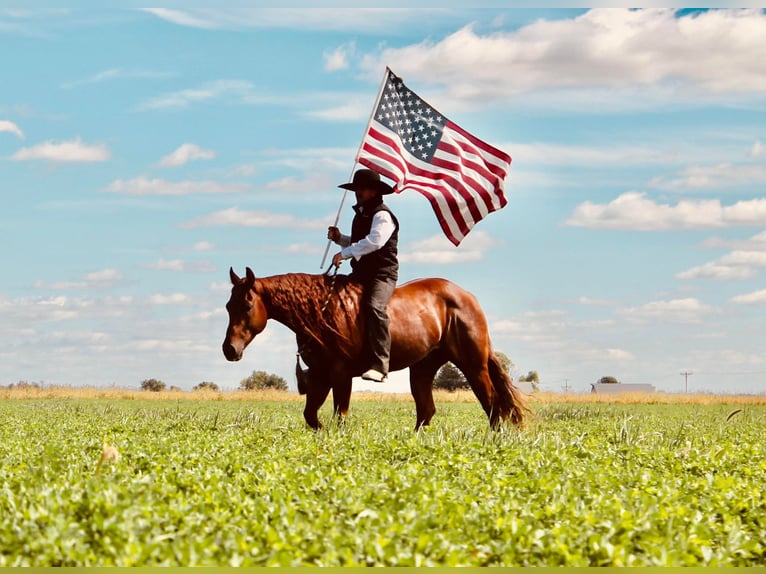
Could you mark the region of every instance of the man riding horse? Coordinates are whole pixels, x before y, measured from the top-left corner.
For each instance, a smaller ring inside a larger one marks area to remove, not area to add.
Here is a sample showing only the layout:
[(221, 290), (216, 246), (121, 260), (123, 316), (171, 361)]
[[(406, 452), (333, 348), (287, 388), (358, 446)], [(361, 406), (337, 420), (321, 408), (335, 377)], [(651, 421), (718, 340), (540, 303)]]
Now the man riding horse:
[(416, 429), (429, 424), (436, 410), (432, 386), (438, 368), (450, 361), (462, 371), (488, 418), (492, 428), (498, 428), (504, 419), (521, 425), (527, 410), (523, 396), (514, 385), (492, 349), (486, 318), (475, 296), (449, 281), (438, 278), (418, 279), (397, 287), (398, 270), (397, 247), (399, 224), (381, 197), (394, 191), (374, 171), (363, 169), (356, 172), (351, 183), (339, 186), (356, 192), (357, 203), (350, 236), (343, 236), (335, 226), (328, 229), (328, 238), (344, 247), (332, 259), (337, 267), (345, 258), (351, 258), (353, 270), (350, 276), (330, 277), (326, 274), (290, 273), (258, 278), (248, 266), (244, 277), (239, 277), (232, 268), (229, 272), (232, 285), (231, 297), (226, 305), (229, 321), (221, 351), (228, 361), (240, 361), (245, 349), (272, 319), (284, 325), (296, 334), (300, 355), (309, 367), (304, 388), (306, 403), (303, 414), (307, 424), (314, 429), (322, 428), (317, 412), (332, 390), (335, 416), (342, 418), (348, 414), (353, 376), (383, 382), (389, 372), (409, 368), (410, 389), (416, 405)]
[(395, 288), (398, 277), (398, 265), (397, 250), (399, 222), (383, 201), (383, 196), (394, 192), (393, 188), (381, 180), (379, 174), (369, 169), (356, 170), (352, 182), (338, 186), (355, 192), (357, 204), (353, 206), (355, 213), (350, 236), (342, 234), (336, 226), (328, 227), (327, 238), (344, 248), (333, 256), (333, 264), (337, 267), (346, 259), (351, 259), (352, 272), (350, 277), (363, 285), (361, 310), (366, 320), (366, 358), (369, 368), (361, 375), (363, 379), (385, 383), (389, 370), (391, 340), (387, 307)]

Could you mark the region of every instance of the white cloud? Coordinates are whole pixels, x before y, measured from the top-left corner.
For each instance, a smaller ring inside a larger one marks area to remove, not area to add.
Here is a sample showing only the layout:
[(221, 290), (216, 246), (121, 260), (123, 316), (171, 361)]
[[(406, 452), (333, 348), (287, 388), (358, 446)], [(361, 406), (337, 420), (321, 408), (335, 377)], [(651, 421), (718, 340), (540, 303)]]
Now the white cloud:
[(324, 52), (323, 57), (325, 63), (324, 68), (327, 71), (335, 71), (347, 69), (349, 68), (349, 57), (355, 53), (356, 47), (354, 42), (349, 42), (338, 47), (334, 50), (330, 52)]
[[(257, 99), (253, 84), (247, 81), (222, 79), (204, 83), (196, 88), (185, 89), (161, 95), (144, 101), (138, 106), (138, 110), (149, 110), (173, 108), (185, 108), (193, 104), (220, 99), (229, 99), (239, 102), (249, 101), (255, 103)], [(275, 98), (265, 98), (265, 104)]]
[(143, 10), (169, 22), (182, 26), (207, 29), (215, 29), (219, 27), (214, 21), (209, 18), (194, 15), (188, 11), (184, 11), (161, 8), (144, 8)]
[(230, 282), (226, 281), (227, 282), (212, 282), (208, 287), (209, 291), (220, 292), (229, 292), (233, 286)]
[(588, 306), (611, 306), (616, 305), (614, 301), (603, 299), (594, 299), (586, 296), (582, 296), (577, 299), (577, 303)]
[(595, 229), (612, 229), (650, 231), (680, 229), (703, 229), (736, 226), (766, 225), (766, 198), (739, 201), (729, 206), (722, 206), (719, 200), (679, 200), (676, 205), (660, 204), (649, 198), (642, 192), (626, 192), (607, 204), (598, 204), (588, 201), (578, 205), (565, 224), (571, 226)]
[(300, 219), (288, 214), (282, 214), (266, 211), (253, 211), (241, 210), (237, 207), (233, 207), (190, 220), (183, 224), (182, 227), (189, 228), (220, 226), (278, 228), (303, 229), (321, 229), (327, 227), (332, 220), (332, 216), (317, 220), (310, 220)]
[(738, 304), (755, 305), (766, 304), (766, 289), (745, 294), (736, 296), (731, 299), (732, 302)]
[(635, 359), (634, 353), (617, 348), (609, 348), (602, 350), (607, 360), (627, 361), (631, 361)]
[(583, 167), (593, 166), (602, 167), (606, 164), (633, 165), (660, 164), (674, 163), (678, 160), (673, 154), (667, 150), (650, 147), (624, 146), (596, 147), (556, 144), (541, 142), (527, 143), (511, 142), (498, 145), (500, 149), (508, 151), (512, 157), (522, 158), (525, 164), (536, 163), (546, 165), (561, 165)]
[[(731, 252), (714, 261), (690, 269), (675, 276), (679, 279), (689, 279), (710, 278), (718, 280), (738, 280), (752, 278), (756, 273), (755, 267), (766, 267), (766, 250), (752, 250), (740, 249)], [(758, 234), (753, 239), (759, 238), (764, 234)], [(751, 240), (751, 244), (756, 243)]]
[(419, 25), (425, 17), (432, 21), (441, 16), (449, 17), (451, 11), (436, 9), (364, 8), (357, 7), (317, 8), (310, 6), (283, 8), (248, 8), (228, 7), (224, 10), (190, 8), (182, 10), (159, 8), (146, 8), (144, 11), (164, 20), (180, 26), (208, 29), (287, 28), (291, 30), (327, 30), (360, 33), (378, 33), (383, 29), (392, 33), (407, 25)]
[(703, 247), (710, 248), (716, 248), (727, 247), (740, 250), (749, 251), (761, 251), (766, 250), (766, 230), (744, 240), (729, 240), (718, 237), (712, 237), (705, 240), (702, 244)]
[(632, 307), (618, 310), (617, 313), (632, 322), (644, 322), (648, 321), (688, 323), (699, 323), (705, 315), (714, 312), (714, 309), (695, 298), (685, 298), (666, 301), (654, 301), (638, 307)]
[(103, 270), (89, 273), (85, 275), (86, 280), (96, 282), (109, 282), (122, 279), (122, 274), (114, 269), (109, 268)]
[(288, 253), (303, 254), (316, 255), (320, 254), (324, 252), (325, 247), (320, 245), (319, 243), (315, 244), (309, 243), (301, 243), (297, 244), (292, 244), (287, 246), (284, 250)]
[(187, 303), (190, 301), (190, 297), (186, 294), (182, 293), (174, 293), (169, 295), (157, 294), (152, 295), (149, 299), (152, 304), (159, 305), (175, 305)]
[(162, 258), (145, 266), (146, 268), (160, 270), (182, 272), (214, 272), (218, 270), (213, 263), (206, 261), (189, 262), (181, 259), (177, 259), (167, 260)]
[(122, 79), (162, 78), (168, 77), (172, 74), (145, 70), (127, 70), (119, 68), (111, 68), (92, 75), (86, 78), (65, 83), (61, 85), (61, 89), (70, 89), (84, 85), (101, 83), (109, 80)]
[(247, 163), (236, 165), (231, 167), (226, 170), (226, 177), (250, 177), (256, 174), (258, 170), (257, 164), (253, 163)]
[(191, 143), (185, 143), (170, 154), (162, 158), (158, 165), (161, 167), (176, 167), (184, 165), (192, 160), (201, 159), (213, 159), (216, 155), (215, 151), (201, 148), (201, 147)]
[(24, 139), (24, 135), (21, 129), (14, 123), (10, 121), (4, 120), (0, 120), (0, 133), (5, 132), (14, 134), (20, 138)]
[(114, 269), (108, 268), (98, 271), (87, 273), (80, 281), (62, 281), (50, 283), (49, 284), (42, 281), (37, 281), (34, 286), (39, 289), (60, 290), (91, 289), (107, 289), (120, 285), (124, 277), (120, 272)]
[(495, 240), (486, 232), (479, 230), (474, 230), (465, 237), (460, 246), (456, 247), (443, 235), (437, 235), (400, 247), (399, 258), (400, 262), (427, 264), (452, 264), (483, 260), (485, 252), (496, 244)]
[[(335, 177), (325, 172), (309, 170), (305, 177), (288, 176), (263, 184), (262, 189), (270, 191), (274, 191), (282, 193), (291, 193), (310, 192), (332, 190), (337, 190), (338, 183)], [(338, 189), (338, 197), (340, 201), (341, 193)]]
[(126, 307), (132, 303), (132, 298), (127, 297), (95, 299), (84, 297), (72, 297), (60, 294), (47, 297), (24, 297), (11, 299), (0, 296), (0, 332), (6, 329), (23, 324), (33, 329), (32, 334), (36, 331), (42, 323), (73, 320), (123, 316)]
[(373, 79), (388, 65), (404, 78), (415, 77), (423, 84), (443, 85), (451, 97), (468, 101), (503, 100), (522, 92), (577, 88), (621, 89), (631, 86), (651, 89), (657, 85), (668, 86), (673, 93), (732, 94), (757, 94), (766, 90), (766, 62), (761, 56), (766, 50), (766, 16), (756, 9), (717, 10), (678, 17), (674, 9), (646, 9), (638, 10), (607, 8), (591, 10), (573, 19), (538, 20), (517, 30), (480, 35), (471, 24), (437, 42), (430, 40), (400, 48), (385, 48), (364, 58), (362, 66)]
[(738, 185), (760, 183), (766, 182), (766, 166), (749, 164), (735, 165), (725, 163), (713, 166), (694, 166), (684, 169), (678, 177), (669, 179), (658, 177), (651, 182), (652, 187), (669, 190), (685, 189), (726, 188)]
[(101, 162), (109, 160), (111, 156), (109, 149), (103, 144), (89, 145), (83, 143), (78, 139), (60, 142), (48, 141), (29, 148), (22, 148), (10, 157), (13, 161), (43, 160), (60, 163), (78, 163)]
[(766, 266), (766, 252), (760, 251), (752, 251), (736, 250), (724, 256), (720, 259), (721, 264), (730, 265), (761, 266)]
[[(252, 82), (240, 80), (221, 79), (203, 83), (196, 87), (179, 90), (147, 99), (137, 105), (137, 110), (163, 110), (184, 109), (196, 104), (221, 101), (228, 104), (253, 105), (266, 105), (295, 108), (301, 110), (300, 114), (304, 117), (324, 121), (354, 121), (368, 118), (370, 111), (369, 93), (329, 92), (314, 92), (273, 94), (256, 88)], [(314, 109), (304, 111), (308, 105)]]
[(213, 243), (206, 241), (200, 241), (195, 244), (192, 248), (192, 250), (197, 251), (208, 251), (214, 249), (215, 245)]
[(263, 153), (263, 158), (261, 162), (265, 165), (273, 165), (311, 173), (319, 171), (346, 171), (350, 168), (349, 157), (353, 157), (357, 148), (298, 148), (282, 150), (269, 150)]
[(356, 121), (368, 117), (370, 113), (370, 102), (368, 97), (366, 101), (362, 100), (349, 100), (345, 103), (340, 105), (313, 111), (304, 112), (303, 115), (307, 117), (324, 121)]
[(751, 148), (749, 155), (752, 157), (759, 157), (762, 155), (763, 151), (763, 145), (761, 141), (760, 140), (756, 140)]
[(116, 180), (106, 187), (104, 191), (130, 195), (147, 196), (151, 195), (158, 196), (180, 196), (192, 194), (213, 194), (236, 193), (249, 190), (252, 186), (242, 183), (221, 183), (213, 181), (179, 181), (175, 182), (159, 179), (149, 179), (143, 176), (128, 180)]
[(710, 262), (702, 265), (694, 267), (686, 271), (678, 273), (675, 277), (682, 280), (703, 279), (728, 280), (741, 280), (751, 278), (757, 273), (752, 267), (725, 265), (715, 262)]

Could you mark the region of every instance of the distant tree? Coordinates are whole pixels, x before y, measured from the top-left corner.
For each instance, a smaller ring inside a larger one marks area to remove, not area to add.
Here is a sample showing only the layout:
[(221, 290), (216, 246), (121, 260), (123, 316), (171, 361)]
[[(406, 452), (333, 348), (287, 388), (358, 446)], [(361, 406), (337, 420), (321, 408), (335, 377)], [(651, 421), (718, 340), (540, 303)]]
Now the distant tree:
[(495, 354), (498, 359), (499, 360), (504, 371), (510, 375), (511, 371), (515, 366), (512, 360), (503, 352), (495, 351)]
[(433, 388), (442, 389), (450, 391), (454, 391), (460, 389), (470, 389), (470, 386), (462, 372), (451, 362), (446, 362), (439, 370), (436, 375), (433, 384)]
[(531, 383), (534, 392), (539, 392), (539, 376), (537, 372), (533, 370), (529, 371), (527, 375), (522, 375), (519, 379), (520, 382), (527, 382)]
[(253, 371), (253, 373), (248, 377), (240, 382), (240, 390), (258, 390), (263, 389), (288, 390), (288, 385), (285, 379), (275, 374), (268, 373), (264, 371)]
[(611, 376), (605, 376), (599, 379), (597, 384), (619, 384), (620, 382), (615, 377)]
[(208, 390), (218, 392), (219, 388), (217, 384), (213, 382), (204, 381), (193, 387), (193, 391), (204, 390)]
[(159, 380), (153, 378), (151, 379), (147, 379), (141, 382), (141, 389), (145, 391), (155, 392), (159, 392), (165, 390), (166, 384)]
[(182, 392), (182, 390), (181, 388), (177, 386), (171, 385), (169, 389), (172, 392)]

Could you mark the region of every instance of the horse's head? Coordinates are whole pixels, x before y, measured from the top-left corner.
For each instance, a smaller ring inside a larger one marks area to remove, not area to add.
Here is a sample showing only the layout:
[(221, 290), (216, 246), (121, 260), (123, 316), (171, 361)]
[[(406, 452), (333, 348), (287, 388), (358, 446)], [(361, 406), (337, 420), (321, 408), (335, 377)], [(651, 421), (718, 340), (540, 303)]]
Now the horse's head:
[(229, 323), (222, 347), (223, 353), (228, 361), (237, 361), (241, 359), (245, 348), (265, 327), (268, 319), (267, 310), (261, 298), (257, 292), (256, 279), (252, 270), (247, 266), (245, 277), (241, 278), (230, 267), (230, 277), (233, 285), (230, 299), (226, 305), (229, 317)]

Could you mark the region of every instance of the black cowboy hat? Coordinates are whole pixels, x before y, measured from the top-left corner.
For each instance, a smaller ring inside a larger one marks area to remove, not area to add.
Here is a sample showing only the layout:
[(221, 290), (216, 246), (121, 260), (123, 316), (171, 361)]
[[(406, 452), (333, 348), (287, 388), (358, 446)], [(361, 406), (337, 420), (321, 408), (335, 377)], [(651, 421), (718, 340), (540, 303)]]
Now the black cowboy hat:
[(342, 184), (337, 187), (354, 191), (365, 188), (373, 189), (383, 195), (394, 193), (394, 188), (382, 181), (378, 173), (369, 169), (360, 169), (355, 172), (351, 183)]

